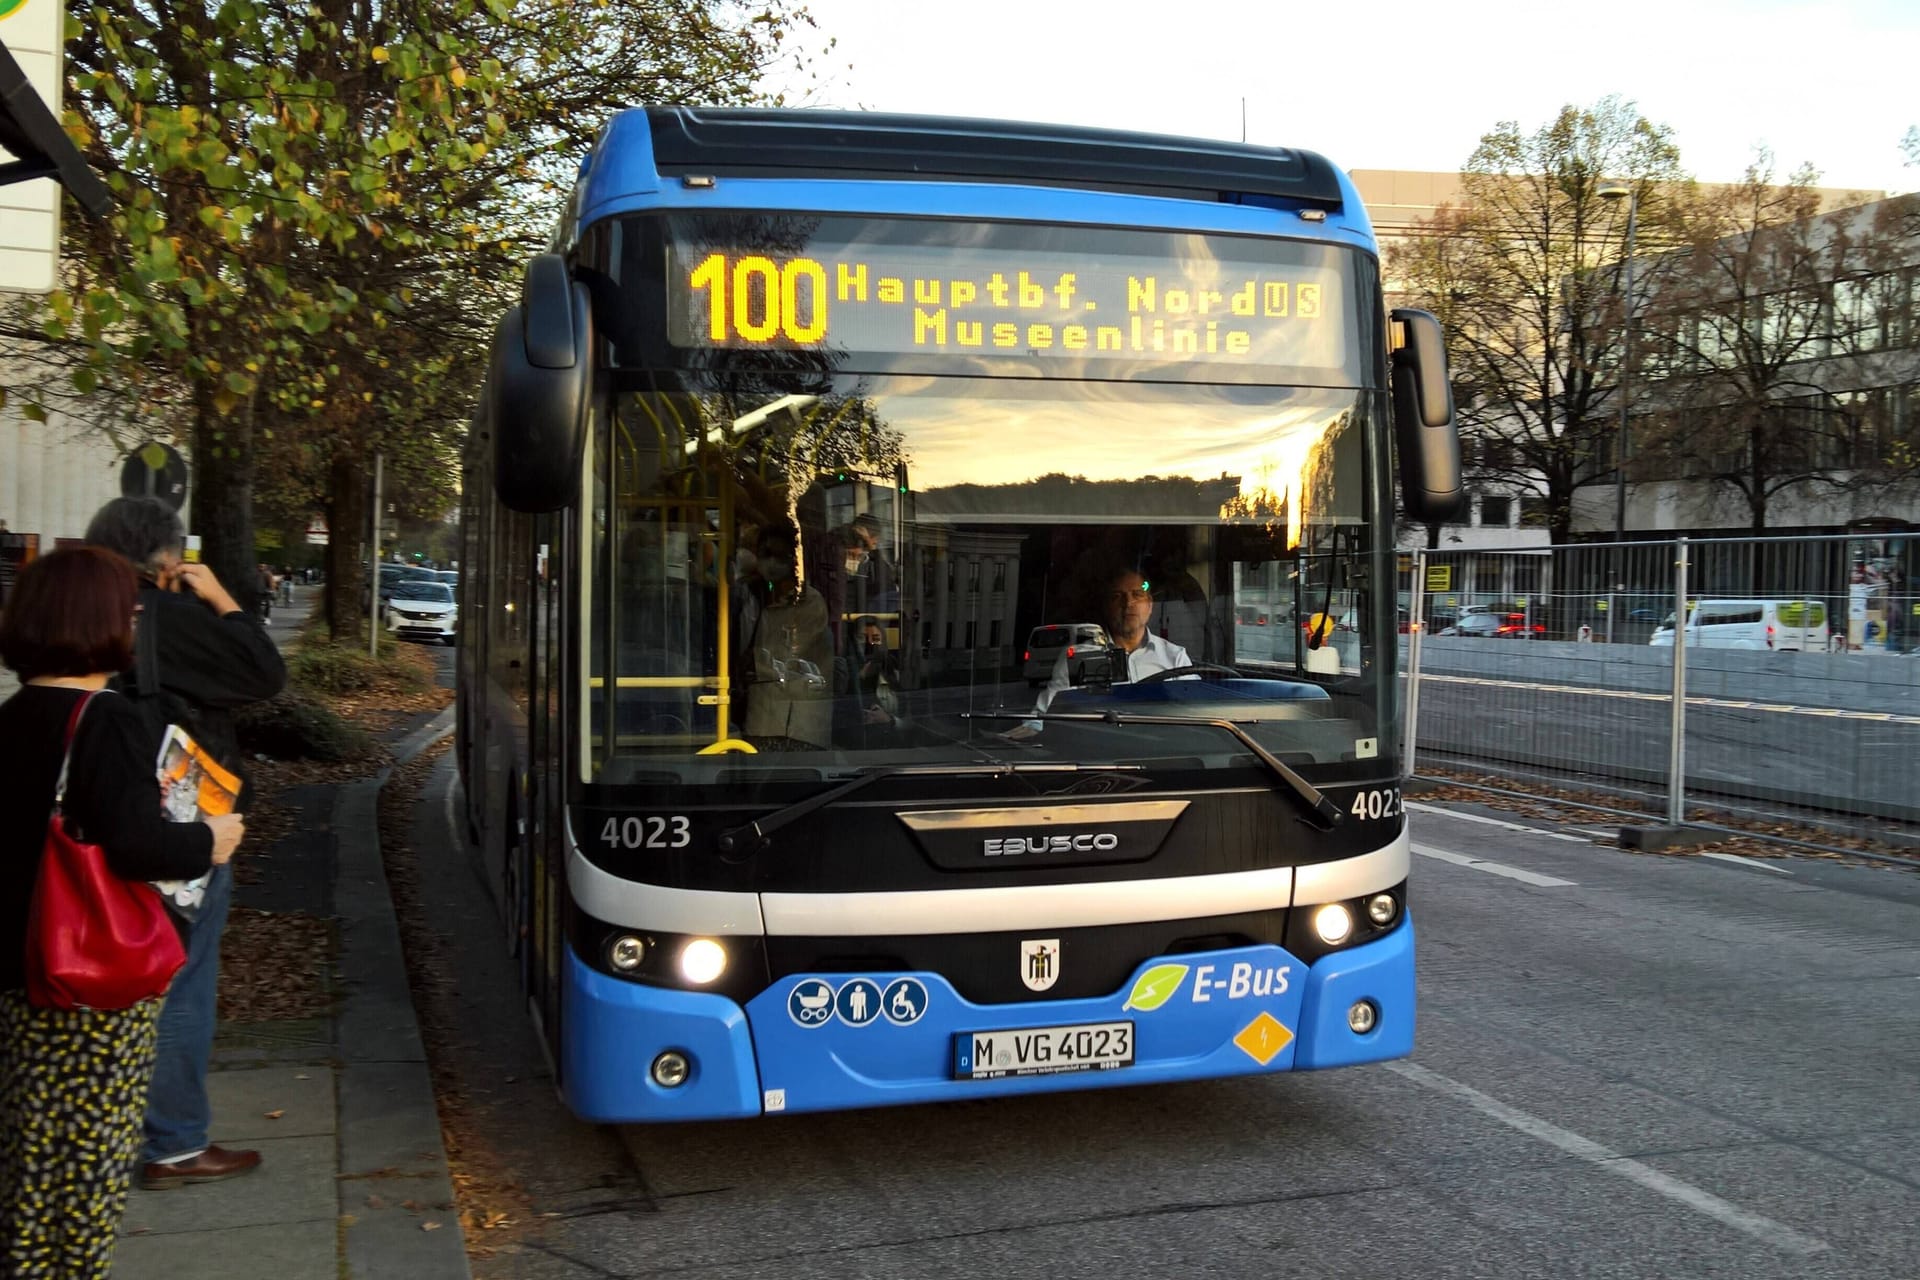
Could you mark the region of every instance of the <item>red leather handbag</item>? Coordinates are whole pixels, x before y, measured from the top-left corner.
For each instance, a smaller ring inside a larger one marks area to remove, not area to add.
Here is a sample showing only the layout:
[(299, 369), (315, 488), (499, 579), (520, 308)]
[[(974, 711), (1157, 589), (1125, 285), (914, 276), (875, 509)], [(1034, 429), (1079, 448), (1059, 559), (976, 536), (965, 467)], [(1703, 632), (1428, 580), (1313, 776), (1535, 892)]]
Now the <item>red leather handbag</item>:
[(37, 1007), (59, 1009), (124, 1009), (164, 993), (185, 960), (184, 947), (159, 895), (146, 882), (126, 880), (112, 871), (100, 846), (74, 839), (63, 818), (64, 794), (76, 731), (93, 693), (87, 693), (76, 706), (67, 726), (65, 752), (29, 912), (24, 974), (27, 999)]

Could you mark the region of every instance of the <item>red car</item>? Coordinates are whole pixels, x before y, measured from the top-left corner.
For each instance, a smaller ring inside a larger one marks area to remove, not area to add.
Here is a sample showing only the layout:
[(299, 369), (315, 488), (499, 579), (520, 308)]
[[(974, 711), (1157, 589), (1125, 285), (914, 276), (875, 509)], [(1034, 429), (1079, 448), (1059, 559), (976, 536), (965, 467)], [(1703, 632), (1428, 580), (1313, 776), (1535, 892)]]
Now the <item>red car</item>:
[(1492, 638), (1544, 638), (1546, 631), (1545, 624), (1535, 622), (1529, 627), (1526, 613), (1469, 613), (1438, 634)]

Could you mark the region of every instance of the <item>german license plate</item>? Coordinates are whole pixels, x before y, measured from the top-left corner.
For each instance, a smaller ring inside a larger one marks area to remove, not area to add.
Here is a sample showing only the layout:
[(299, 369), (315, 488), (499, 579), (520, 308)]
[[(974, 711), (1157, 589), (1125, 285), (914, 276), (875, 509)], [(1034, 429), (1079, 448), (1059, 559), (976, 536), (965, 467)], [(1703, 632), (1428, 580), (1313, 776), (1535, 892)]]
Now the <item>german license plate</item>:
[(1131, 1065), (1134, 1060), (1134, 1024), (1128, 1021), (1046, 1027), (966, 1032), (955, 1035), (955, 1076), (959, 1079), (986, 1079), (1115, 1069)]

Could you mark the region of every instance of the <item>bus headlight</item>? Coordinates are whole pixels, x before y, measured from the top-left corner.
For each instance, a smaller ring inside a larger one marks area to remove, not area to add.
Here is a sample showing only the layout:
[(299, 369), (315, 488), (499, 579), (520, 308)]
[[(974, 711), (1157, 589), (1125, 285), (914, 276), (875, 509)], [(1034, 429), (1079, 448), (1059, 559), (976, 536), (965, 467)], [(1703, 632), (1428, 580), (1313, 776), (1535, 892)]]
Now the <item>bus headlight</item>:
[(1363, 999), (1352, 1004), (1349, 1009), (1347, 1017), (1350, 1030), (1359, 1035), (1369, 1034), (1379, 1023), (1379, 1009), (1371, 1000)]
[(1314, 929), (1321, 940), (1328, 945), (1338, 945), (1349, 937), (1353, 929), (1353, 915), (1345, 905), (1338, 903), (1331, 903), (1319, 907), (1315, 912), (1313, 918)]
[(1376, 894), (1368, 900), (1366, 906), (1369, 919), (1377, 926), (1384, 928), (1394, 922), (1398, 912), (1398, 904), (1392, 894)]
[(686, 944), (679, 956), (679, 971), (684, 980), (695, 985), (706, 985), (718, 979), (726, 969), (727, 955), (721, 944), (711, 939), (697, 938)]
[(613, 939), (608, 948), (608, 960), (614, 969), (623, 973), (631, 972), (639, 967), (645, 958), (646, 948), (644, 940), (634, 935), (622, 935)]

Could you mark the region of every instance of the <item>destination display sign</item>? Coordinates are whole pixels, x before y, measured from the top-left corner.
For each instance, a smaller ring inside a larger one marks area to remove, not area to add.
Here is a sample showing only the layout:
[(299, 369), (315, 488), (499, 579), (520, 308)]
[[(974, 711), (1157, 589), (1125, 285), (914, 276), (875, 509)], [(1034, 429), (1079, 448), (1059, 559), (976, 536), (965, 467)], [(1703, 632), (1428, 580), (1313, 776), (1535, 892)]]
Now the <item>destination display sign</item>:
[(793, 350), (1206, 363), (1339, 370), (1352, 361), (1351, 299), (1334, 250), (1302, 245), (1319, 262), (1250, 261), (1249, 250), (1266, 247), (1280, 259), (1291, 246), (1218, 237), (1152, 235), (1141, 239), (1179, 247), (1171, 253), (1093, 253), (976, 245), (812, 243), (798, 253), (669, 241), (667, 298), (669, 342), (682, 349)]

